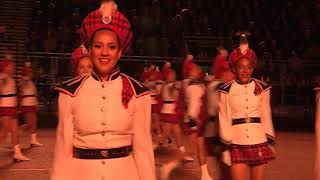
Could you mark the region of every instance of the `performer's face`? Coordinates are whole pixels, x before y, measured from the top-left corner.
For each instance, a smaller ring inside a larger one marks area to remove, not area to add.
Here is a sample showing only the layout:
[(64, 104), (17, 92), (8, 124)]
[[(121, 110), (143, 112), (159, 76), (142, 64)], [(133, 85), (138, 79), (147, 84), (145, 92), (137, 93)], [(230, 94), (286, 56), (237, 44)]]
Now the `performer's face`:
[(91, 44), (89, 49), (91, 54), (93, 63), (96, 69), (97, 69), (101, 76), (108, 76), (117, 63), (117, 62), (121, 56), (122, 52), (119, 41), (116, 34), (113, 32), (109, 30), (100, 30), (95, 33)]
[(93, 67), (93, 64), (90, 58), (88, 57), (84, 57), (80, 59), (78, 63), (78, 65), (76, 71), (77, 75), (83, 75), (91, 71)]
[(234, 71), (237, 79), (242, 83), (247, 83), (251, 78), (253, 71), (253, 66), (251, 61), (247, 58), (241, 58), (236, 65)]

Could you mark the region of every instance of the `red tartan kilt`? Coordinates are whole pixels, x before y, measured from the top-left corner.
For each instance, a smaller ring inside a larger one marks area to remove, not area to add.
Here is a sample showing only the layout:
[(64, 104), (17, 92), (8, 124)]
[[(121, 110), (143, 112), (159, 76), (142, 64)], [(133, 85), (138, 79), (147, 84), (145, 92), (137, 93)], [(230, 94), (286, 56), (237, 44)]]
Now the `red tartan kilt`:
[(252, 145), (238, 145), (232, 144), (230, 149), (231, 153), (231, 159), (232, 163), (238, 164), (241, 163), (251, 165), (257, 165), (264, 164), (275, 158), (274, 152), (272, 151), (267, 142), (264, 143)]
[(0, 116), (17, 116), (18, 112), (17, 107), (0, 107)]
[(154, 113), (160, 113), (161, 109), (161, 104), (159, 103), (157, 104), (152, 104), (151, 108), (151, 112)]
[(179, 116), (176, 114), (171, 114), (161, 113), (160, 116), (160, 121), (162, 122), (174, 124), (179, 124)]
[(34, 113), (38, 112), (38, 107), (36, 106), (21, 106), (20, 109), (22, 113), (25, 113), (36, 112)]

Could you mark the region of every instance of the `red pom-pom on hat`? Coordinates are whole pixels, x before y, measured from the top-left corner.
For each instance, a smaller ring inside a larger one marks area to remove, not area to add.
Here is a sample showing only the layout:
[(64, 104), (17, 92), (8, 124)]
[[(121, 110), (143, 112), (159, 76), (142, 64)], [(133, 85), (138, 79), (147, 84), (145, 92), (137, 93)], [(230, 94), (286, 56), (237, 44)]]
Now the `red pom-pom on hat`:
[(227, 61), (227, 57), (223, 55), (219, 54), (220, 55), (217, 55), (214, 63), (212, 64), (211, 69), (211, 74), (216, 76), (216, 77), (220, 78), (224, 72), (229, 71), (230, 69), (229, 63)]
[(109, 1), (107, 5), (102, 4), (100, 9), (96, 10), (92, 12), (86, 17), (85, 18), (83, 22), (80, 30), (80, 34), (82, 42), (87, 46), (90, 44), (90, 41), (93, 35), (97, 30), (105, 28), (110, 30), (116, 33), (117, 36), (119, 37), (123, 52), (125, 53), (128, 49), (131, 43), (132, 39), (132, 32), (130, 23), (126, 17), (116, 9), (116, 4), (114, 4), (110, 3)]
[(167, 79), (168, 75), (172, 69), (171, 68), (171, 63), (170, 62), (166, 62), (163, 66), (162, 70), (162, 74), (164, 79)]

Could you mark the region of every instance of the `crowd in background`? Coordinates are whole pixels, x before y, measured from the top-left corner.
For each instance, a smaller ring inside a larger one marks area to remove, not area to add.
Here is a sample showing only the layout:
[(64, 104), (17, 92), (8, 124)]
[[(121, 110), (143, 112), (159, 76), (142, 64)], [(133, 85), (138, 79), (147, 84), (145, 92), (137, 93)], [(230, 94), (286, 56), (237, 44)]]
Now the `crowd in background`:
[[(185, 47), (182, 40), (183, 36), (230, 36), (234, 37), (235, 32), (240, 31), (248, 31), (252, 34), (250, 38), (252, 48), (256, 51), (259, 57), (270, 56), (274, 59), (282, 59), (290, 57), (292, 50), (302, 58), (309, 59), (314, 59), (319, 57), (320, 41), (320, 37), (317, 33), (320, 28), (320, 1), (314, 0), (299, 1), (293, 0), (289, 1), (243, 0), (165, 0), (161, 1), (157, 0), (134, 0), (130, 1), (118, 0), (119, 8), (128, 15), (132, 24), (135, 35), (134, 45), (131, 51), (132, 54), (139, 55), (179, 56)], [(98, 7), (99, 2), (92, 1), (88, 3), (84, 3), (79, 0), (67, 1), (45, 0), (39, 0), (34, 2), (33, 24), (30, 33), (30, 51), (37, 51), (60, 52), (71, 52), (71, 50), (79, 45), (78, 38), (73, 38), (79, 34), (77, 31), (81, 25), (81, 21), (86, 13)], [(199, 51), (196, 55), (206, 57), (208, 53)]]

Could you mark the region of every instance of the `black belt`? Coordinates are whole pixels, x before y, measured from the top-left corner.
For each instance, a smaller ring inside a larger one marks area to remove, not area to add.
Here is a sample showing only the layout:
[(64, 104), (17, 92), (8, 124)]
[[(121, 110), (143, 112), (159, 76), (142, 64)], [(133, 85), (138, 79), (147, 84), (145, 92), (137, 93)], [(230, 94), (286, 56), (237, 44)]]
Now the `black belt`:
[(210, 116), (209, 119), (209, 121), (214, 122), (217, 120), (217, 116)]
[(20, 96), (20, 98), (35, 97), (37, 96), (35, 95), (24, 95)]
[(177, 101), (163, 101), (164, 104), (172, 104), (176, 102)]
[(132, 150), (132, 146), (127, 146), (123, 147), (110, 149), (83, 149), (75, 147), (73, 147), (73, 157), (80, 159), (111, 159), (124, 157), (128, 156), (131, 152)]
[(259, 117), (246, 117), (248, 118), (233, 119), (232, 121), (232, 125), (235, 125), (247, 123), (261, 123), (261, 121)]
[(0, 98), (10, 97), (14, 97), (18, 95), (16, 94), (3, 94), (5, 95), (0, 95)]

